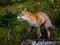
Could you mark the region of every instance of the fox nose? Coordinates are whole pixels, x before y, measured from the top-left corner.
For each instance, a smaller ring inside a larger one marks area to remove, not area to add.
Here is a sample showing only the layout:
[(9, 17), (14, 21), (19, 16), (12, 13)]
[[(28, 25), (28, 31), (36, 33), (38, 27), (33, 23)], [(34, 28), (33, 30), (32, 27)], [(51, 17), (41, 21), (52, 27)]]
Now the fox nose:
[(19, 16), (16, 18), (20, 21), (21, 21), (23, 20), (24, 19)]
[(19, 16), (16, 18), (19, 19)]

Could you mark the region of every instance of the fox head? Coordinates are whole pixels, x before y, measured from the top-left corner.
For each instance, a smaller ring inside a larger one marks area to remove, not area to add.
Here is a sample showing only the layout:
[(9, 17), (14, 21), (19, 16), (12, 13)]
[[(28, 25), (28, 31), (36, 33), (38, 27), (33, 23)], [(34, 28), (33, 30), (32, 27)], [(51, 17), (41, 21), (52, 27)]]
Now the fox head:
[(19, 21), (28, 20), (29, 15), (29, 11), (25, 8), (23, 11), (21, 8), (21, 12), (20, 16), (17, 17), (17, 18)]

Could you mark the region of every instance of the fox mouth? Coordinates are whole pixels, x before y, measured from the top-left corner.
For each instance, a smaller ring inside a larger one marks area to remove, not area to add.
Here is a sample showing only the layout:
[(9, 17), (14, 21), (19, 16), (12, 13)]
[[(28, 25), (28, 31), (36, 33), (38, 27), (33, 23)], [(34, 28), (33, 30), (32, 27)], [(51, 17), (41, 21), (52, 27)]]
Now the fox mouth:
[(18, 21), (23, 21), (23, 18), (20, 18), (19, 16), (17, 17)]
[(20, 18), (19, 21), (23, 21), (23, 18)]

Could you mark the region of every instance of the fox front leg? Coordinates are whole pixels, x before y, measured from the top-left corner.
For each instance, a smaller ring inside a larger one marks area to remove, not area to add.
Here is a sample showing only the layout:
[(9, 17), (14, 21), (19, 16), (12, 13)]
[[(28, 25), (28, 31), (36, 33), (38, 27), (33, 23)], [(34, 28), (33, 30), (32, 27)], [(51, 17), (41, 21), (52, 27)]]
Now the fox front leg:
[(31, 31), (31, 27), (30, 26), (24, 36), (24, 40), (26, 40), (29, 32)]
[(40, 37), (41, 37), (40, 25), (37, 30), (37, 38), (36, 42), (38, 42)]
[(31, 31), (32, 27), (30, 25), (27, 32), (28, 33)]
[(32, 27), (30, 25), (27, 31), (26, 35), (28, 35), (28, 34), (32, 29)]

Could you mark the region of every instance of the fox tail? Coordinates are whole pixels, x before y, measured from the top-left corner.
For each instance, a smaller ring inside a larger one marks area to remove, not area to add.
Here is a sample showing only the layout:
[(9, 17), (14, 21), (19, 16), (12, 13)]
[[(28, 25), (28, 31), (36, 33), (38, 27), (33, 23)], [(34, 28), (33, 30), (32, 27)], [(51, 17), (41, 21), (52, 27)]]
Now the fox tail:
[(49, 29), (54, 30), (55, 30), (55, 28), (52, 24), (49, 28)]

